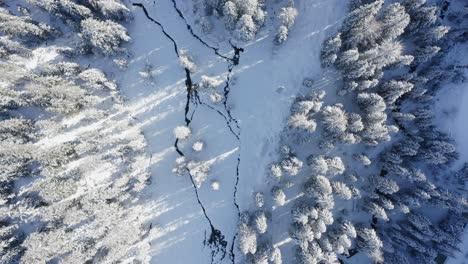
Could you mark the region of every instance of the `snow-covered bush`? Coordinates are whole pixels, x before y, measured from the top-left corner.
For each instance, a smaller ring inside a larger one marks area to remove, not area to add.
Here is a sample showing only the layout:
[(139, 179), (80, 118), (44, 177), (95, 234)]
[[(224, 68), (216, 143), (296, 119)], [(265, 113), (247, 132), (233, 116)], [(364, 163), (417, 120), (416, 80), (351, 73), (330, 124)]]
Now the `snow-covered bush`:
[(220, 189), (220, 183), (217, 181), (212, 181), (211, 186), (212, 190), (217, 191)]
[(204, 75), (202, 75), (201, 78), (201, 85), (205, 88), (211, 88), (213, 89), (218, 87), (225, 81), (216, 77), (212, 77)]
[(204, 148), (204, 142), (202, 141), (195, 141), (197, 142), (193, 143), (192, 148), (195, 152), (201, 152)]
[(251, 16), (247, 15), (242, 15), (237, 22), (235, 27), (234, 36), (240, 40), (244, 41), (248, 41), (252, 40), (255, 36), (257, 31), (257, 26)]
[(194, 61), (194, 58), (189, 54), (187, 50), (181, 50), (180, 52), (179, 61), (182, 67), (186, 69), (192, 73), (196, 72), (198, 67), (196, 65)]
[(196, 188), (200, 188), (203, 182), (207, 179), (210, 168), (210, 166), (207, 162), (189, 161), (187, 164), (187, 168), (193, 180), (194, 184)]
[(191, 136), (191, 131), (189, 127), (185, 126), (177, 126), (174, 130), (173, 132), (175, 137), (178, 139), (182, 140), (186, 139)]

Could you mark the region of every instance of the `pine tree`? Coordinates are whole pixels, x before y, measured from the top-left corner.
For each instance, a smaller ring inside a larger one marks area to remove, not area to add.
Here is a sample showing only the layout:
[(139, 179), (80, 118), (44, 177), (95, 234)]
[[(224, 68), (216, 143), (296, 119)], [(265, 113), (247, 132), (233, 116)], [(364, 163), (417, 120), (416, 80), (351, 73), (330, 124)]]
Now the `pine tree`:
[(325, 106), (322, 111), (322, 117), (323, 115), (322, 121), (324, 125), (325, 130), (329, 133), (329, 135), (335, 138), (341, 138), (345, 132), (347, 128), (348, 122), (348, 117), (345, 111), (341, 107), (335, 106)]
[(426, 62), (433, 58), (440, 50), (441, 48), (437, 46), (425, 46), (427, 47), (419, 48), (415, 51), (415, 59), (413, 63), (416, 65)]
[(98, 52), (105, 55), (109, 55), (123, 50), (120, 47), (122, 43), (127, 42), (131, 39), (127, 34), (126, 29), (121, 25), (109, 20), (101, 21), (91, 18), (81, 21), (81, 34), (84, 40), (94, 49)]
[(383, 84), (382, 85), (379, 90), (379, 94), (384, 98), (386, 104), (389, 105), (393, 105), (396, 101), (398, 99), (403, 95), (408, 92), (412, 90), (413, 86), (413, 84), (408, 82), (402, 81), (391, 80)]
[(7, 36), (20, 38), (27, 41), (30, 40), (44, 40), (50, 36), (54, 29), (46, 25), (33, 22), (29, 17), (21, 17), (12, 15), (9, 11), (5, 9), (0, 7), (0, 32)]
[(359, 46), (363, 47), (367, 47), (371, 46), (375, 44), (376, 40), (380, 34), (380, 26), (375, 17), (379, 11), (382, 6), (384, 1), (378, 0), (367, 4), (363, 5), (357, 8), (350, 12), (343, 22), (342, 31), (343, 42), (346, 46), (351, 47), (355, 47)]
[(275, 201), (277, 205), (282, 206), (286, 203), (286, 196), (283, 190), (280, 188), (276, 186), (274, 187), (273, 187), (271, 191), (273, 200)]
[(334, 64), (338, 57), (338, 53), (342, 45), (341, 36), (340, 32), (336, 34), (336, 35), (329, 38), (323, 43), (321, 51), (321, 55), (322, 67), (326, 67), (330, 66)]
[(340, 182), (332, 182), (332, 185), (334, 193), (339, 197), (343, 199), (348, 200), (352, 198), (352, 192), (350, 188), (344, 183)]
[(231, 30), (235, 29), (238, 17), (239, 17), (239, 13), (237, 7), (235, 3), (231, 1), (227, 1), (224, 5), (223, 10), (224, 20), (225, 26), (226, 28)]
[(253, 230), (247, 224), (243, 223), (242, 222), (239, 226), (238, 232), (239, 236), (239, 250), (245, 255), (249, 254), (247, 253), (255, 254), (255, 253), (257, 249), (257, 236)]
[(257, 29), (257, 27), (252, 18), (250, 15), (245, 14), (241, 16), (236, 24), (236, 28), (234, 34), (239, 40), (246, 41), (250, 41), (250, 40), (254, 39)]
[(398, 3), (395, 3), (388, 6), (383, 10), (383, 14), (379, 20), (381, 24), (382, 36), (385, 39), (393, 40), (402, 34), (404, 30), (410, 21), (410, 17), (405, 11), (404, 7)]
[(359, 250), (365, 253), (371, 258), (376, 261), (382, 261), (382, 254), (381, 250), (383, 246), (382, 242), (377, 235), (375, 231), (375, 230), (367, 228), (361, 228), (357, 233), (357, 235), (356, 244)]

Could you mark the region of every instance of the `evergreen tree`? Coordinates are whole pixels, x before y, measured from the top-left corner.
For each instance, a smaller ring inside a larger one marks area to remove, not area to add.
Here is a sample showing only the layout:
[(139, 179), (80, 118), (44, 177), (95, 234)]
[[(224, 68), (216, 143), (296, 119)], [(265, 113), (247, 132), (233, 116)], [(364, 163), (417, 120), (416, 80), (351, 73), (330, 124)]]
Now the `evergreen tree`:
[(81, 21), (81, 34), (83, 38), (87, 43), (89, 45), (98, 52), (105, 55), (109, 55), (123, 50), (119, 47), (125, 42), (129, 42), (130, 38), (127, 34), (126, 29), (122, 26), (112, 21), (108, 20), (104, 21), (101, 21), (91, 18)]

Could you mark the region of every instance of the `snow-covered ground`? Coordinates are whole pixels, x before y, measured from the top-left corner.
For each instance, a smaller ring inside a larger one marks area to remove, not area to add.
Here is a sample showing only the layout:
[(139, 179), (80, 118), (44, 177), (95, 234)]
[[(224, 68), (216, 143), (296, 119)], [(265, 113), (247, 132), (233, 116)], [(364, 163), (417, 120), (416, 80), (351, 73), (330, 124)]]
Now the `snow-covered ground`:
[[(141, 216), (153, 224), (151, 263), (227, 263), (232, 261), (230, 254), (238, 217), (237, 202), (241, 211), (249, 208), (253, 193), (266, 179), (264, 171), (267, 164), (274, 160), (279, 136), (293, 98), (299, 90), (305, 77), (313, 77), (319, 73), (319, 49), (324, 38), (333, 32), (345, 14), (346, 4), (338, 0), (313, 0), (296, 2), (300, 14), (287, 42), (281, 46), (274, 45), (270, 25), (261, 31), (256, 41), (247, 45), (236, 44), (245, 49), (240, 55), (240, 63), (233, 68), (227, 105), (234, 120), (227, 123), (228, 113), (222, 104), (213, 104), (207, 98), (206, 92), (200, 91), (201, 104), (190, 103), (189, 116), (195, 111), (190, 127), (192, 131), (191, 138), (178, 144), (187, 160), (209, 161), (213, 163), (207, 180), (198, 191), (199, 205), (193, 184), (187, 176), (177, 176), (172, 170), (178, 157), (174, 144), (173, 128), (185, 124), (186, 88), (186, 76), (174, 50), (174, 45), (157, 24), (147, 18), (140, 7), (134, 6), (132, 10), (135, 17), (128, 30), (132, 33), (132, 56), (127, 72), (116, 75), (136, 123), (142, 128), (147, 139), (151, 155), (152, 181), (141, 202), (145, 209)], [(191, 35), (170, 0), (152, 1), (142, 1), (151, 18), (161, 23), (167, 33), (176, 43), (179, 50), (185, 49), (195, 60), (198, 70), (191, 75), (193, 82), (199, 82), (202, 75), (215, 76), (225, 80), (230, 61), (223, 59)], [(214, 33), (210, 36), (201, 36), (228, 58), (233, 57), (233, 50), (227, 41), (215, 43)], [(209, 239), (212, 231), (209, 223), (221, 232), (227, 245), (209, 249)], [(199, 152), (191, 151), (192, 143), (199, 140), (206, 142), (205, 150)], [(219, 191), (212, 190), (210, 184), (214, 179), (220, 183)], [(235, 194), (238, 159), (240, 158), (236, 199)], [(177, 2), (183, 10), (190, 10), (184, 4)], [(224, 83), (217, 88), (222, 95)], [(152, 78), (140, 72), (149, 72)], [(207, 210), (205, 217), (201, 205)], [(236, 263), (241, 260), (237, 253)], [(238, 251), (234, 245), (234, 255)]]

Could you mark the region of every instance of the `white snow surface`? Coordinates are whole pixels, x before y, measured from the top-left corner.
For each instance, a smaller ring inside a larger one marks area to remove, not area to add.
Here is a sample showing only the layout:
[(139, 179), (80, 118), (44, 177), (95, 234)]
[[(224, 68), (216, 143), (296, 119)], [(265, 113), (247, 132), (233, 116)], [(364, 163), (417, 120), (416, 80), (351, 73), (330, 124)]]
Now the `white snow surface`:
[[(271, 23), (261, 30), (257, 39), (251, 43), (237, 43), (246, 50), (240, 55), (240, 63), (233, 69), (228, 102), (232, 115), (238, 122), (240, 130), (231, 122), (233, 131), (240, 134), (238, 141), (230, 130), (223, 116), (206, 106), (190, 104), (190, 115), (196, 110), (190, 126), (192, 133), (190, 138), (179, 143), (179, 148), (185, 154), (186, 160), (207, 161), (213, 162), (207, 181), (198, 190), (199, 197), (214, 227), (220, 230), (228, 243), (225, 256), (215, 255), (213, 262), (210, 248), (202, 243), (211, 233), (210, 227), (197, 201), (194, 188), (188, 176), (179, 177), (172, 172), (178, 154), (174, 146), (175, 139), (173, 133), (175, 127), (185, 125), (184, 112), (186, 100), (185, 73), (176, 56), (173, 45), (157, 25), (147, 19), (141, 9), (133, 6), (134, 21), (129, 25), (132, 43), (129, 49), (132, 53), (127, 72), (115, 74), (124, 95), (128, 98), (127, 105), (137, 125), (141, 127), (146, 137), (151, 155), (152, 182), (140, 199), (146, 213), (149, 212), (153, 229), (150, 254), (152, 263), (231, 263), (229, 252), (237, 228), (238, 212), (234, 203), (237, 159), (240, 158), (237, 202), (241, 211), (248, 209), (253, 201), (253, 192), (266, 182), (266, 166), (274, 160), (280, 133), (283, 128), (293, 99), (301, 87), (304, 78), (318, 75), (320, 71), (319, 54), (322, 41), (334, 31), (345, 14), (346, 2), (338, 0), (303, 0), (295, 2), (300, 14), (289, 38), (282, 46), (273, 45), (274, 31)], [(191, 76), (194, 83), (200, 81), (202, 76), (218, 76), (224, 80), (227, 73), (228, 61), (216, 56), (213, 50), (203, 45), (189, 33), (184, 22), (177, 14), (170, 0), (149, 1), (142, 1), (151, 17), (160, 22), (168, 33), (177, 43), (179, 50), (186, 49), (194, 59), (198, 69)], [(217, 32), (205, 37), (195, 29), (198, 34), (211, 45), (220, 48), (220, 52), (231, 58), (233, 51), (227, 41), (215, 43)], [(208, 92), (200, 91), (200, 99), (227, 116), (223, 104), (212, 104), (208, 99)], [(153, 80), (149, 81), (140, 74), (148, 63), (152, 65)], [(195, 153), (191, 148), (193, 143), (200, 140), (207, 143), (203, 151)], [(188, 18), (191, 0), (184, 3), (178, 0), (179, 7)], [(220, 191), (213, 191), (208, 184), (215, 178), (222, 187)], [(236, 263), (242, 260), (235, 244)], [(222, 85), (217, 91), (223, 94)], [(273, 15), (274, 10), (269, 10), (269, 15)]]

